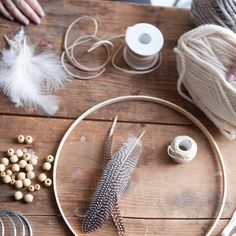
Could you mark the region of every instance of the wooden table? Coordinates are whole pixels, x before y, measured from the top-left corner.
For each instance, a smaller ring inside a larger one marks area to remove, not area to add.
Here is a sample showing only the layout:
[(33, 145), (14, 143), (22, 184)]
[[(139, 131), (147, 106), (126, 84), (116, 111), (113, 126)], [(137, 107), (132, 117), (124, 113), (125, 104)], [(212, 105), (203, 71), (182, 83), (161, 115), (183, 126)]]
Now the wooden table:
[[(109, 107), (89, 117), (80, 128), (78, 136), (87, 138), (90, 149), (85, 156), (83, 149), (71, 150), (72, 156), (68, 156), (68, 162), (80, 156), (92, 157), (102, 150), (102, 142), (115, 114), (119, 114), (119, 122), (116, 140), (124, 139), (130, 132), (136, 134), (143, 128), (147, 131), (144, 140), (144, 152), (127, 191), (120, 204), (121, 209), (127, 228), (128, 235), (198, 235), (204, 235), (216, 213), (221, 189), (221, 175), (218, 164), (206, 140), (200, 132), (187, 120), (175, 112), (160, 106), (135, 102), (119, 104)], [(47, 15), (40, 26), (28, 26), (26, 31), (32, 42), (36, 44), (42, 39), (49, 41), (58, 55), (62, 52), (63, 37), (66, 29), (73, 20), (82, 15), (92, 15), (98, 20), (100, 27), (100, 35), (104, 38), (117, 34), (123, 33), (127, 27), (138, 22), (147, 22), (158, 26), (165, 36), (165, 45), (163, 51), (163, 61), (161, 66), (156, 72), (142, 76), (133, 76), (125, 74), (109, 67), (104, 75), (94, 80), (87, 81), (73, 80), (64, 87), (56, 92), (60, 97), (61, 103), (59, 112), (52, 118), (36, 112), (31, 113), (22, 108), (17, 108), (4, 96), (0, 95), (0, 120), (1, 124), (0, 137), (0, 149), (3, 156), (8, 147), (17, 147), (13, 139), (19, 134), (31, 134), (35, 140), (33, 147), (38, 154), (41, 162), (46, 155), (51, 153), (55, 154), (58, 144), (67, 128), (83, 111), (100, 102), (110, 98), (125, 95), (148, 95), (163, 98), (182, 106), (195, 115), (208, 126), (219, 144), (224, 156), (228, 168), (229, 186), (229, 191), (223, 217), (213, 235), (219, 235), (236, 207), (236, 180), (235, 142), (226, 140), (208, 120), (196, 107), (182, 99), (177, 93), (176, 88), (177, 74), (173, 49), (176, 45), (179, 37), (192, 27), (188, 10), (154, 7), (150, 6), (101, 1), (50, 0), (42, 2)], [(61, 235), (71, 235), (61, 217), (56, 205), (52, 189), (44, 189), (35, 195), (35, 201), (29, 205), (13, 201), (12, 197), (13, 189), (8, 186), (1, 184), (0, 199), (0, 209), (17, 210), (25, 214), (31, 222), (36, 236)], [(173, 138), (180, 134), (188, 134), (195, 138), (200, 146), (197, 158), (189, 165), (176, 165), (169, 160), (166, 152), (166, 148)], [(74, 208), (70, 211), (70, 219), (78, 229), (90, 198), (85, 194), (91, 194), (99, 177), (100, 171), (91, 181), (89, 193), (83, 194), (81, 199), (77, 199), (70, 193), (70, 189), (74, 186), (78, 192), (84, 190), (68, 180), (68, 184), (64, 189), (63, 203), (69, 202), (68, 209)], [(20, 25), (0, 19), (1, 36), (0, 47), (6, 47), (2, 34), (12, 35), (19, 29)], [(91, 235), (117, 235), (113, 225), (110, 221), (104, 228)], [(84, 169), (74, 168), (75, 174)]]

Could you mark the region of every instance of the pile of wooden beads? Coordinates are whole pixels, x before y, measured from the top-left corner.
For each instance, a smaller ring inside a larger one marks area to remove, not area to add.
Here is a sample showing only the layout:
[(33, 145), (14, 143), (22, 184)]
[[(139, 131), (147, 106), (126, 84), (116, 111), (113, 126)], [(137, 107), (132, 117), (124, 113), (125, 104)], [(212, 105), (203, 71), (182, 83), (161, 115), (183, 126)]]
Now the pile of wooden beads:
[[(33, 201), (34, 197), (32, 193), (41, 189), (41, 183), (43, 183), (45, 187), (50, 187), (52, 184), (52, 180), (43, 172), (36, 176), (35, 168), (38, 163), (38, 158), (32, 150), (33, 149), (18, 149), (14, 150), (12, 147), (7, 150), (7, 157), (1, 158), (0, 163), (0, 176), (3, 182), (11, 185), (18, 189), (29, 190), (27, 191), (31, 193), (24, 194), (19, 190), (14, 193), (15, 200), (19, 200), (24, 199), (25, 203), (29, 203)], [(49, 171), (51, 170), (54, 159), (53, 155), (48, 155), (45, 159), (45, 161), (42, 166), (42, 171)], [(28, 135), (28, 136), (19, 135), (17, 138), (17, 142), (20, 144), (32, 144), (33, 140), (32, 136)], [(34, 184), (32, 183), (37, 181), (34, 179), (37, 179), (40, 183)]]

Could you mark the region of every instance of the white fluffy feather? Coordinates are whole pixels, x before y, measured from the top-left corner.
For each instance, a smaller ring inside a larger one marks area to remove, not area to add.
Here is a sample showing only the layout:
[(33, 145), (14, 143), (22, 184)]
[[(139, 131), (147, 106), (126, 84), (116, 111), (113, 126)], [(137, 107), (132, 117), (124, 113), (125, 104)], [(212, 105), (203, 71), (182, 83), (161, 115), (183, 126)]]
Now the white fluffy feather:
[(26, 38), (23, 27), (16, 36), (11, 41), (5, 36), (10, 48), (2, 51), (2, 57), (0, 63), (0, 88), (3, 92), (6, 95), (18, 106), (23, 106), (31, 108), (39, 108), (50, 115), (54, 114), (58, 109), (58, 98), (48, 93), (53, 89), (62, 86), (67, 79), (67, 76), (62, 67), (58, 58), (53, 54), (49, 52), (45, 52), (35, 56), (34, 46), (27, 44)]

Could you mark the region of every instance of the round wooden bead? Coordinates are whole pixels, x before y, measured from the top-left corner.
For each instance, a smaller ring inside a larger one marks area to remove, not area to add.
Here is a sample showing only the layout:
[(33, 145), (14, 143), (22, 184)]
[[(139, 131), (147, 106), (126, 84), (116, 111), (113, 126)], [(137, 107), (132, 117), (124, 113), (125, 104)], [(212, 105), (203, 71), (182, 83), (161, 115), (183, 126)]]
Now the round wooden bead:
[(1, 178), (2, 177), (6, 176), (6, 173), (4, 171), (0, 173)]
[(33, 165), (33, 166), (37, 165), (38, 161), (35, 157), (32, 157), (29, 161), (29, 163)]
[(40, 182), (44, 182), (47, 178), (46, 174), (45, 173), (41, 173), (38, 177), (38, 179)]
[(25, 168), (28, 163), (26, 163), (28, 162), (24, 160), (20, 160), (19, 163), (20, 168)]
[(27, 172), (32, 171), (33, 171), (34, 168), (32, 164), (27, 164), (25, 167), (25, 169)]
[(18, 157), (22, 157), (24, 154), (22, 150), (21, 149), (17, 149), (15, 153), (17, 156)]
[(31, 155), (27, 153), (26, 152), (23, 156), (23, 160), (28, 161), (31, 159)]
[(17, 178), (16, 177), (14, 174), (10, 177), (13, 179)]
[(32, 194), (26, 194), (24, 197), (25, 202), (27, 203), (31, 203), (32, 202), (34, 197), (33, 196)]
[(24, 148), (23, 150), (22, 148), (22, 150), (24, 154), (28, 152), (28, 150)]
[(12, 176), (13, 173), (12, 170), (8, 169), (7, 171), (6, 169), (6, 175)]
[(21, 200), (23, 197), (23, 195), (21, 191), (16, 191), (14, 194), (15, 201), (16, 200)]
[(35, 187), (32, 185), (31, 184), (28, 188), (28, 189), (30, 192), (34, 192), (35, 191)]
[(8, 175), (5, 175), (3, 178), (3, 182), (7, 184), (10, 183), (11, 179), (12, 178)]
[(6, 168), (4, 164), (0, 164), (0, 172), (1, 172), (5, 171), (5, 167)]
[(4, 157), (4, 158), (1, 159), (1, 163), (6, 166), (7, 165), (9, 165), (9, 159)]
[(40, 184), (36, 184), (35, 187), (35, 191), (39, 191), (41, 188)]
[(22, 188), (23, 186), (23, 181), (21, 180), (16, 180), (15, 185), (16, 188)]
[(52, 180), (49, 178), (48, 178), (44, 181), (44, 185), (47, 187), (50, 187), (52, 184)]
[(10, 150), (9, 148), (7, 152), (8, 156), (12, 156), (14, 153), (15, 152), (13, 148), (10, 148)]
[(13, 164), (11, 168), (13, 172), (19, 172), (20, 168), (21, 167), (17, 164)]
[(26, 135), (25, 141), (28, 145), (29, 144), (33, 143), (33, 139), (32, 136), (28, 135), (27, 137)]
[(49, 171), (51, 168), (51, 163), (47, 162), (46, 161), (43, 165), (43, 169), (47, 171)]
[(46, 161), (50, 163), (52, 163), (54, 161), (54, 157), (52, 155), (48, 155), (46, 158)]
[(15, 185), (16, 180), (15, 179), (11, 179), (10, 183), (11, 185)]
[(17, 179), (22, 180), (24, 180), (26, 178), (26, 174), (23, 172), (19, 172), (17, 176)]
[(18, 162), (19, 159), (18, 159), (17, 155), (13, 154), (10, 158), (10, 160), (13, 164), (14, 163)]
[(31, 180), (27, 178), (23, 180), (23, 184), (25, 187), (29, 187), (31, 184)]
[(23, 135), (19, 135), (17, 138), (17, 142), (22, 144), (23, 142), (24, 144), (25, 138)]
[(27, 171), (27, 178), (30, 179), (34, 179), (35, 177), (35, 173), (33, 171), (29, 171), (28, 173)]

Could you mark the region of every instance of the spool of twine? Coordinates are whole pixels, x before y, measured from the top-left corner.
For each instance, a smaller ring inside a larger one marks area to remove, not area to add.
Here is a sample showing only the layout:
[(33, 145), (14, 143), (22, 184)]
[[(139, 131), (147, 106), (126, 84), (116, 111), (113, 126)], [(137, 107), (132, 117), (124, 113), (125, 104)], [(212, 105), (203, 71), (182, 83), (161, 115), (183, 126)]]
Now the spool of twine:
[(193, 0), (191, 10), (191, 16), (193, 21), (196, 25), (209, 24), (214, 24), (222, 26), (230, 29), (235, 32), (236, 32), (236, 1), (234, 0)]
[[(230, 30), (217, 25), (203, 25), (186, 33), (179, 39), (177, 48), (174, 49), (177, 55), (177, 68), (179, 75), (177, 86), (177, 89), (180, 95), (187, 100), (197, 105), (219, 129), (226, 137), (232, 140), (236, 138), (236, 53), (236, 34)], [(182, 91), (182, 83), (187, 90), (188, 94)]]

